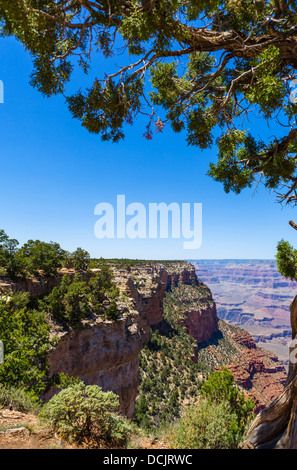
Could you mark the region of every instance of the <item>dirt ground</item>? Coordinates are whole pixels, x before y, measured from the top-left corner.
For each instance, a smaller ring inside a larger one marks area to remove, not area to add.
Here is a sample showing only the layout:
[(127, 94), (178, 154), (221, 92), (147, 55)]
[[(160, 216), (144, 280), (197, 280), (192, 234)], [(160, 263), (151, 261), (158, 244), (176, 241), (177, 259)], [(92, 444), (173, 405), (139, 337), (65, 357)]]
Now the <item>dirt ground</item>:
[(53, 449), (74, 448), (63, 441), (51, 431), (42, 425), (36, 416), (32, 414), (29, 414), (7, 409), (0, 409), (0, 449)]

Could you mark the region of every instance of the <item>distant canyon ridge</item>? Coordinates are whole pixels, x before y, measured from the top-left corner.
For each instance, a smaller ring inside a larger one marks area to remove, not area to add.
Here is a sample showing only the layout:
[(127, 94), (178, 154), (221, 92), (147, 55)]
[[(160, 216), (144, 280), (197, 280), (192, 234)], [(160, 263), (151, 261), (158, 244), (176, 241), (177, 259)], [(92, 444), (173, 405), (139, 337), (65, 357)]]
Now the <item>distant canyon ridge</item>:
[(239, 326), (249, 332), (258, 345), (276, 354), (283, 363), (287, 366), (289, 357), (289, 345), (291, 341), (290, 304), (297, 293), (297, 283), (284, 278), (278, 271), (275, 260), (196, 260), (191, 262), (195, 267), (197, 275), (210, 288), (216, 303), (218, 317), (231, 324)]

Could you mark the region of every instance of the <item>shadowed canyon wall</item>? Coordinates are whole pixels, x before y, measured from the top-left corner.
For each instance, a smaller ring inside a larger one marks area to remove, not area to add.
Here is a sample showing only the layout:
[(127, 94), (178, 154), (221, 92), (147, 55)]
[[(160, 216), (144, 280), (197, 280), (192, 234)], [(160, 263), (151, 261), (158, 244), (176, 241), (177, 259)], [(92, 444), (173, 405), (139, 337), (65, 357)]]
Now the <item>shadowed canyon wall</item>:
[[(132, 418), (138, 385), (138, 357), (141, 347), (150, 340), (150, 328), (157, 328), (163, 319), (163, 300), (166, 289), (182, 284), (203, 286), (205, 293), (205, 298), (211, 299), (211, 294), (207, 287), (196, 278), (194, 266), (187, 262), (167, 263), (169, 264), (156, 263), (122, 268), (111, 266), (114, 272), (114, 279), (122, 294), (119, 306), (121, 313), (120, 318), (114, 322), (97, 319), (83, 328), (60, 334), (60, 339), (58, 345), (49, 355), (50, 373), (63, 372), (75, 377), (80, 377), (86, 384), (97, 384), (105, 391), (111, 390), (119, 395), (120, 400), (121, 412), (127, 416)], [(188, 305), (185, 299), (183, 324), (189, 333), (198, 341), (208, 341), (218, 328), (216, 310), (213, 302), (211, 308), (200, 299), (200, 303), (193, 309), (193, 302)], [(52, 390), (47, 399), (55, 392)]]

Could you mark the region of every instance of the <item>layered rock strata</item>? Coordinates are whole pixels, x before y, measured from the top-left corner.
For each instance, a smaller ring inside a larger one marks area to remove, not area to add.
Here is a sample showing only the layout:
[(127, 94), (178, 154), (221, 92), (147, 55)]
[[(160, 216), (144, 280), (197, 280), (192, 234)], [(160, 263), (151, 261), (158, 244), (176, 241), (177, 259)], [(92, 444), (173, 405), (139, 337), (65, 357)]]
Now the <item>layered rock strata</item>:
[(278, 272), (275, 260), (197, 260), (192, 262), (195, 266), (198, 277), (209, 286), (216, 302), (218, 316), (229, 323), (245, 329), (251, 334), (257, 344), (277, 355), (284, 364), (288, 366), (288, 350), (291, 339), (290, 318), (290, 304), (297, 291), (297, 283), (285, 278)]
[[(120, 291), (120, 297), (119, 308), (122, 313), (116, 322), (108, 322), (98, 318), (90, 322), (85, 322), (84, 327), (67, 332), (63, 332), (56, 329), (55, 333), (60, 337), (58, 344), (48, 357), (48, 361), (50, 365), (50, 374), (57, 372), (63, 372), (75, 377), (81, 378), (85, 383), (99, 385), (105, 391), (111, 390), (120, 397), (120, 412), (132, 418), (138, 385), (138, 356), (141, 348), (150, 338), (150, 330), (161, 324), (163, 319), (163, 301), (165, 290), (182, 283), (186, 285), (202, 285), (195, 275), (195, 269), (190, 263), (184, 262), (175, 263), (151, 263), (140, 265), (119, 267), (111, 264), (114, 274), (114, 280)], [(185, 323), (187, 328), (200, 340), (207, 340), (217, 328), (215, 307), (210, 310), (201, 307), (195, 309), (191, 308), (187, 313)], [(47, 400), (56, 390), (52, 390), (46, 397)], [(206, 288), (209, 296), (211, 297), (210, 291)]]
[(284, 366), (273, 353), (257, 346), (252, 337), (244, 330), (236, 326), (228, 324), (222, 320), (218, 321), (219, 327), (218, 332), (213, 336), (209, 342), (205, 344), (201, 344), (198, 350), (198, 362), (207, 357), (208, 364), (215, 369), (219, 369), (223, 366), (227, 367), (233, 374), (236, 383), (244, 392), (248, 396), (252, 398), (255, 403), (255, 412), (257, 413), (267, 406), (283, 391), (286, 381), (287, 374)]
[[(121, 413), (132, 418), (138, 385), (138, 357), (142, 344), (142, 335), (138, 324), (132, 316), (124, 315), (117, 322), (100, 321), (87, 328), (77, 329), (62, 336), (57, 346), (50, 354), (48, 358), (50, 365), (50, 375), (56, 372), (62, 372), (79, 378), (89, 385), (98, 385), (105, 391), (112, 391), (119, 396)], [(46, 398), (47, 400), (55, 393), (53, 388)]]

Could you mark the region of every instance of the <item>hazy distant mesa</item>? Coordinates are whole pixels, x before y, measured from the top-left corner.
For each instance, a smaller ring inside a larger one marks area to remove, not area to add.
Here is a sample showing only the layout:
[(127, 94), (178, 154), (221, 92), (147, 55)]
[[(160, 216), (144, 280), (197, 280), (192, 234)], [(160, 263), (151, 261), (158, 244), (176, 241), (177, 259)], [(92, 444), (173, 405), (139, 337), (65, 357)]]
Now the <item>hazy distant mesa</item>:
[(288, 362), (288, 346), (291, 340), (290, 312), (289, 306), (297, 292), (297, 283), (286, 279), (277, 271), (276, 262), (272, 260), (199, 260), (191, 262), (195, 265), (198, 277), (210, 287), (217, 306), (218, 316), (233, 324), (239, 325), (249, 332), (258, 344), (273, 352), (284, 362)]

